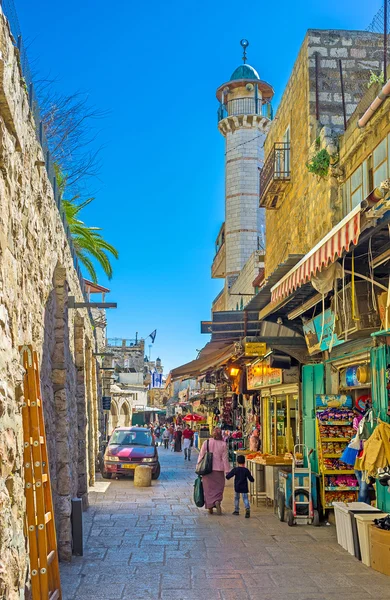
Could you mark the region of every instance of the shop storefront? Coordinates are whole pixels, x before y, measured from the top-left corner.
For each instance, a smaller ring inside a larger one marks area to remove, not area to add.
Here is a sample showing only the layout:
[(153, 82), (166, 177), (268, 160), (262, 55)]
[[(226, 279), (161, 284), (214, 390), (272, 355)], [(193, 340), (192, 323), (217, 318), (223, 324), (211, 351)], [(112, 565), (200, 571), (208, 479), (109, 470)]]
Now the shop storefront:
[[(367, 424), (366, 438), (372, 433), (380, 420), (388, 422), (389, 408), (389, 382), (390, 354), (387, 336), (381, 333), (371, 335), (368, 339), (346, 342), (334, 349), (330, 358), (317, 365), (308, 365), (303, 368), (303, 424), (305, 444), (314, 449), (312, 456), (313, 469), (320, 473), (322, 486), (321, 495), (324, 509), (332, 509), (332, 503), (336, 501), (357, 501), (359, 486), (355, 473), (355, 464), (344, 463), (341, 459), (342, 453), (356, 432), (353, 426), (355, 416), (369, 414), (370, 418)], [(373, 486), (376, 498), (376, 504), (382, 511), (390, 511), (390, 495), (387, 487), (380, 485), (376, 478)]]
[(300, 405), (299, 366), (291, 366), (291, 358), (283, 356), (290, 368), (284, 369), (271, 366), (276, 363), (269, 357), (263, 360), (258, 360), (247, 366), (247, 384), (248, 390), (257, 392), (259, 399), (262, 436), (262, 449), (265, 454), (281, 455), (287, 452), (292, 452), (295, 444), (299, 442), (300, 436)]

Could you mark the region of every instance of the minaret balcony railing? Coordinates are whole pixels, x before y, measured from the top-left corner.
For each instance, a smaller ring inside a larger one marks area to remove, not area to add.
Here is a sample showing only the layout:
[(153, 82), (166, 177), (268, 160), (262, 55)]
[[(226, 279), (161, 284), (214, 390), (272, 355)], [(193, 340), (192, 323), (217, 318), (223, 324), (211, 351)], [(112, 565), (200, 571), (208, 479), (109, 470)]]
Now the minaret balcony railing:
[(267, 157), (260, 174), (260, 206), (267, 208), (277, 208), (279, 202), (282, 197), (291, 177), (291, 169), (290, 142), (275, 142), (273, 149)]
[(225, 103), (221, 103), (218, 110), (218, 122), (230, 116), (247, 115), (260, 115), (270, 120), (273, 118), (273, 110), (270, 102), (263, 102), (260, 98), (246, 97), (236, 98), (229, 100)]

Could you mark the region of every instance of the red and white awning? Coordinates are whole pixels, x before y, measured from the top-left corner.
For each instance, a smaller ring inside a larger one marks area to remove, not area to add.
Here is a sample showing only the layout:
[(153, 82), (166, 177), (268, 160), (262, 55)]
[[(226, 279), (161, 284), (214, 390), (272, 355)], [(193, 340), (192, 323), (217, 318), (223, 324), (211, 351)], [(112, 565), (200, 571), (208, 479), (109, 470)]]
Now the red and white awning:
[(361, 206), (359, 204), (336, 226), (277, 283), (271, 289), (271, 302), (278, 302), (290, 294), (299, 287), (310, 280), (312, 275), (326, 267), (341, 257), (344, 250), (348, 251), (351, 244), (356, 245), (360, 234), (360, 220)]

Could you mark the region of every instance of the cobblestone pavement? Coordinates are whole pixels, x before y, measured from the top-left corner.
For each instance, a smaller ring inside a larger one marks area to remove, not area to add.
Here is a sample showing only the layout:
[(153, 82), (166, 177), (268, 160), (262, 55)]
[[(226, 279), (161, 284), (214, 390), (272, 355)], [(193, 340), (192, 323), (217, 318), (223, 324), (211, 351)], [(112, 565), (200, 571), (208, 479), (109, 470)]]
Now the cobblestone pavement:
[(203, 509), (197, 509), (192, 502), (195, 461), (184, 462), (183, 455), (160, 449), (162, 472), (160, 479), (152, 484), (152, 488), (134, 488), (132, 479), (99, 480), (90, 494), (90, 507), (84, 516), (85, 555), (61, 566), (61, 574), (64, 600), (255, 600), (368, 600), (372, 598), (390, 599), (390, 579), (367, 568), (337, 545), (334, 527), (289, 526), (278, 521), (269, 507), (253, 508), (251, 519), (233, 516), (232, 481), (226, 488), (222, 516), (210, 515)]

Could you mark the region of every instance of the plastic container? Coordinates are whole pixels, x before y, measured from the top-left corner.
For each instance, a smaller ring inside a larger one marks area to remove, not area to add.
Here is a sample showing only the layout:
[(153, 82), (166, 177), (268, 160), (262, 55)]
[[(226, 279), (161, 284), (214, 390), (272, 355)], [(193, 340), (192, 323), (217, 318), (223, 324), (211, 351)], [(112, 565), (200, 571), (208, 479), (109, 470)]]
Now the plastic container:
[(361, 559), (364, 564), (369, 567), (371, 566), (371, 558), (370, 535), (370, 530), (372, 523), (374, 519), (381, 518), (387, 516), (387, 513), (378, 513), (372, 514), (366, 513), (364, 514), (355, 514), (354, 517), (356, 521), (357, 526), (359, 543), (360, 549)]
[(353, 502), (349, 503), (337, 502), (333, 502), (336, 524), (337, 542), (352, 555), (360, 559), (360, 552), (358, 542), (357, 526), (354, 517), (355, 514), (364, 513), (380, 513), (379, 509), (362, 502)]

